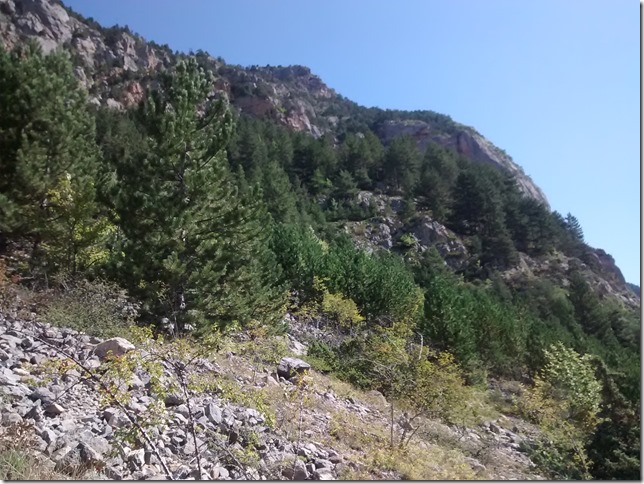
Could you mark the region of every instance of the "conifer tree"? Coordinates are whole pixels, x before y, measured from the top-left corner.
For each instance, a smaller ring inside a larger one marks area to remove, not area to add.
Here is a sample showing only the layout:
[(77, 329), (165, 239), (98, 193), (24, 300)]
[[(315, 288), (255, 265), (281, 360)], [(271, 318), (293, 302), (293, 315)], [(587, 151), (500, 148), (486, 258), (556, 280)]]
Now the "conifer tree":
[(255, 191), (244, 197), (237, 192), (226, 161), (225, 146), (231, 135), (232, 123), (230, 112), (222, 102), (211, 102), (212, 79), (198, 67), (194, 59), (178, 62), (174, 71), (163, 78), (159, 89), (150, 93), (140, 109), (139, 118), (148, 138), (148, 151), (133, 158), (124, 160), (118, 166), (120, 192), (116, 203), (123, 233), (121, 273), (133, 293), (143, 299), (148, 317), (155, 322), (166, 316), (181, 329), (188, 322), (202, 325), (244, 323), (252, 319), (270, 318), (281, 299), (270, 291), (273, 272), (267, 246), (268, 226), (265, 211)]
[(44, 55), (38, 44), (28, 44), (9, 53), (0, 48), (0, 174), (0, 234), (29, 238), (32, 243), (31, 268), (42, 267), (74, 271), (78, 268), (77, 255), (97, 242), (102, 232), (94, 224), (97, 212), (94, 187), (99, 154), (95, 139), (95, 121), (87, 109), (86, 96), (78, 85), (69, 57), (63, 53)]
[(577, 218), (570, 213), (568, 213), (565, 219), (566, 226), (569, 232), (575, 240), (584, 243), (584, 236), (582, 227)]
[(384, 167), (384, 171), (388, 182), (392, 184), (395, 190), (401, 190), (404, 192), (413, 191), (418, 181), (418, 177), (420, 165), (420, 155), (414, 140), (411, 137), (404, 136), (393, 139), (386, 152)]
[(596, 335), (603, 339), (612, 336), (612, 330), (610, 326), (610, 321), (604, 317), (599, 300), (597, 296), (586, 281), (582, 274), (577, 272), (572, 275), (569, 290), (569, 298), (574, 308), (575, 317), (577, 321), (585, 331), (586, 333)]
[(276, 222), (281, 223), (285, 223), (294, 222), (297, 217), (296, 200), (294, 192), (291, 184), (286, 173), (277, 161), (272, 160), (260, 165), (255, 166), (250, 177), (251, 182), (257, 184), (261, 187), (264, 201), (268, 210)]
[(336, 186), (335, 196), (340, 199), (350, 199), (354, 197), (357, 192), (357, 185), (353, 177), (349, 171), (345, 170), (341, 170), (338, 176), (335, 184)]
[(445, 220), (449, 212), (449, 208), (451, 201), (451, 191), (458, 175), (459, 170), (453, 155), (445, 149), (434, 143), (430, 143), (427, 148), (424, 156), (420, 171), (420, 182), (417, 187), (417, 193), (421, 198), (422, 204), (432, 211), (432, 216), (439, 220)]

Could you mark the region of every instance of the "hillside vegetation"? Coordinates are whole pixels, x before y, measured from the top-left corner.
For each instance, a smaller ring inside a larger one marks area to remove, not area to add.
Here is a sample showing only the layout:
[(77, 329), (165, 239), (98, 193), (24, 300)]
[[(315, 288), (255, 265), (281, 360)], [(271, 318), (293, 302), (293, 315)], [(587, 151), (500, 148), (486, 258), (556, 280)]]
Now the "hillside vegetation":
[[(560, 215), (521, 187), (513, 170), (480, 162), (433, 140), (422, 147), (408, 134), (383, 139), (384, 126), (402, 117), (442, 124), (445, 134), (459, 125), (433, 112), (412, 114), (364, 109), (345, 102), (346, 113), (326, 113), (338, 122), (316, 135), (292, 129), (270, 116), (247, 115), (218, 90), (206, 55), (174, 55), (164, 70), (155, 71), (139, 102), (124, 110), (88, 103), (88, 93), (75, 76), (71, 57), (62, 51), (45, 55), (37, 44), (27, 43), (0, 52), (0, 239), (5, 277), (36, 293), (47, 294), (38, 315), (47, 322), (109, 337), (144, 326), (199, 342), (242, 334), (262, 341), (300, 329), (313, 369), (360, 392), (379, 391), (389, 402), (380, 422), (387, 422), (387, 411), (405, 410), (400, 436), (384, 427), (377, 445), (417, 454), (419, 462), (439, 457), (416, 443), (426, 419), (464, 427), (482, 419), (471, 402), (488, 401), (491, 385), (515, 383), (514, 397), (488, 404), (539, 429), (523, 448), (544, 475), (554, 478), (640, 479), (640, 299), (626, 287), (618, 268), (610, 272), (601, 253), (584, 243), (583, 229), (573, 214)], [(96, 290), (111, 300), (122, 300), (132, 311), (97, 314)], [(374, 224), (397, 233), (383, 246), (370, 240)], [(412, 230), (420, 224), (441, 235), (442, 246)], [(371, 456), (383, 470), (392, 455)], [(336, 425), (330, 432), (351, 433), (352, 426)]]

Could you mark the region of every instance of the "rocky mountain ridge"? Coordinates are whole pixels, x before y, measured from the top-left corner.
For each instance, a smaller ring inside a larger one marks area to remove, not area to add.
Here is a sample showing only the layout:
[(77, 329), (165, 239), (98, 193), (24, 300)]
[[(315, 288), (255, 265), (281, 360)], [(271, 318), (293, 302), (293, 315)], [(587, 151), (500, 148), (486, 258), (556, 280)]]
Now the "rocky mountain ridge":
[[(547, 205), (547, 199), (541, 190), (508, 155), (473, 129), (455, 122), (447, 116), (428, 112), (377, 112), (361, 107), (339, 95), (306, 67), (300, 66), (254, 67), (247, 68), (231, 65), (204, 52), (196, 52), (202, 65), (213, 73), (216, 79), (217, 95), (226, 96), (240, 113), (275, 121), (295, 130), (319, 137), (328, 134), (333, 136), (342, 126), (356, 118), (372, 126), (384, 143), (399, 135), (410, 135), (422, 150), (433, 141), (470, 159), (499, 167), (513, 174), (522, 192), (532, 198)], [(103, 28), (93, 20), (82, 17), (56, 0), (0, 0), (0, 39), (5, 48), (9, 48), (30, 39), (37, 41), (46, 53), (59, 48), (70, 52), (76, 66), (75, 74), (88, 91), (92, 103), (123, 109), (137, 104), (142, 99), (147, 85), (154, 82), (155, 74), (172, 66), (179, 56), (168, 47), (149, 42), (124, 27)], [(602, 293), (612, 293), (631, 306), (639, 305), (637, 294), (627, 288), (621, 272), (610, 255), (596, 248), (590, 269), (599, 275), (597, 285)], [(402, 229), (394, 223), (382, 230), (396, 231)], [(459, 257), (450, 257), (449, 264), (458, 265)], [(463, 255), (460, 241), (453, 249)]]
[[(226, 96), (240, 113), (271, 120), (312, 136), (335, 135), (345, 124), (359, 119), (364, 124), (370, 124), (385, 144), (399, 135), (410, 135), (422, 150), (430, 143), (437, 143), (470, 159), (499, 167), (513, 174), (522, 193), (547, 205), (547, 200), (544, 194), (509, 156), (473, 129), (455, 122), (447, 116), (428, 112), (397, 112), (376, 111), (361, 107), (339, 95), (306, 67), (300, 66), (254, 67), (245, 68), (228, 64), (201, 51), (196, 54), (203, 67), (211, 71), (216, 79), (217, 95)], [(37, 41), (46, 53), (59, 48), (70, 52), (76, 67), (75, 74), (88, 91), (92, 103), (123, 109), (137, 104), (142, 99), (147, 85), (154, 82), (156, 73), (172, 66), (179, 56), (168, 47), (149, 42), (124, 27), (104, 28), (91, 19), (86, 19), (56, 0), (0, 0), (0, 39), (5, 48), (9, 48), (30, 39)], [(638, 296), (626, 287), (623, 276), (611, 256), (600, 249), (594, 249), (591, 267), (607, 284), (598, 283), (604, 291), (616, 294), (630, 305), (639, 304)], [(401, 229), (390, 226), (389, 231)]]
[[(0, 0), (0, 37), (4, 47), (8, 48), (31, 39), (37, 41), (45, 52), (60, 48), (70, 52), (76, 66), (76, 75), (89, 92), (92, 102), (120, 109), (135, 105), (140, 101), (147, 85), (154, 81), (154, 74), (169, 67), (180, 54), (173, 53), (169, 47), (150, 42), (124, 28), (104, 28), (92, 20), (83, 18), (56, 0)], [(197, 53), (203, 66), (215, 75), (219, 94), (227, 96), (240, 113), (276, 121), (294, 130), (308, 133), (316, 137), (327, 135), (335, 136), (340, 128), (357, 117), (370, 117), (374, 110), (361, 107), (339, 95), (306, 67), (301, 66), (255, 67), (245, 68), (228, 64), (201, 51)], [(513, 174), (522, 192), (547, 206), (548, 202), (543, 192), (509, 156), (471, 128), (452, 121), (449, 117), (428, 112), (420, 112), (420, 119), (417, 113), (407, 113), (385, 122), (377, 132), (385, 143), (396, 136), (406, 133), (415, 139), (422, 150), (431, 142), (436, 142), (472, 160), (490, 164)], [(387, 117), (387, 111), (379, 110), (378, 114)]]

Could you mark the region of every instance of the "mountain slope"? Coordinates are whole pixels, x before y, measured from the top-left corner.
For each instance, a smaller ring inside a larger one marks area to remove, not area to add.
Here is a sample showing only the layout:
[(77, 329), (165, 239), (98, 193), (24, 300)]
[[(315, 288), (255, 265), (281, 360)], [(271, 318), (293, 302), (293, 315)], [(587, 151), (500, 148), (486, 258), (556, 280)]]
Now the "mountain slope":
[[(503, 150), (497, 147), (474, 129), (455, 122), (448, 116), (428, 111), (396, 111), (362, 107), (338, 94), (305, 66), (249, 67), (230, 65), (199, 50), (196, 55), (201, 65), (215, 76), (217, 93), (228, 98), (239, 113), (279, 123), (294, 131), (306, 133), (318, 138), (329, 134), (335, 144), (348, 131), (373, 130), (385, 145), (400, 135), (409, 135), (423, 152), (433, 142), (470, 160), (495, 167), (513, 176), (520, 191), (528, 197), (548, 207), (546, 195)], [(76, 76), (89, 93), (91, 103), (122, 109), (138, 104), (142, 99), (147, 86), (154, 85), (157, 74), (169, 68), (183, 55), (133, 33), (126, 27), (104, 28), (97, 23), (74, 12), (58, 0), (0, 0), (0, 39), (6, 49), (31, 39), (37, 41), (46, 53), (62, 48), (72, 54)], [(639, 296), (627, 288), (623, 276), (611, 256), (601, 249), (594, 249), (583, 264), (600, 278), (594, 286), (602, 293), (610, 293), (634, 308), (639, 304)]]
[[(389, 430), (401, 426), (400, 445), (421, 434), (418, 416), (455, 426), (464, 440), (468, 417), (484, 417), (487, 396), (496, 411), (537, 424), (542, 434), (525, 448), (495, 424), (486, 426), (512, 449), (528, 453), (543, 474), (557, 478), (639, 477), (640, 333), (639, 299), (606, 252), (587, 246), (579, 220), (549, 210), (512, 160), (473, 130), (440, 113), (366, 109), (339, 96), (303, 66), (238, 68), (201, 52), (180, 55), (117, 27), (105, 29), (51, 1), (1, 1), (0, 27), (6, 44), (20, 47), (10, 52), (0, 49), (0, 106), (5, 106), (0, 125), (0, 314), (12, 321), (44, 306), (43, 321), (60, 326), (127, 337), (146, 346), (161, 332), (176, 340), (176, 350), (194, 356), (189, 349), (219, 353), (239, 369), (239, 354), (272, 365), (279, 362), (288, 340), (309, 363), (285, 362), (281, 372), (291, 378), (291, 364), (309, 366), (364, 391), (377, 391), (389, 401)], [(379, 468), (374, 477), (427, 475), (398, 465), (412, 455), (397, 456), (393, 434), (364, 432), (364, 425), (335, 420), (326, 427), (314, 416), (324, 436), (347, 437), (350, 446)], [(17, 375), (30, 378), (23, 350), (36, 345), (11, 324), (6, 344), (17, 356), (2, 355), (0, 365), (9, 368), (4, 382), (13, 388)], [(263, 441), (235, 431), (229, 443), (244, 454)], [(325, 406), (340, 395), (321, 384), (316, 401)], [(303, 407), (302, 381), (295, 382), (299, 401), (284, 401), (281, 408)], [(421, 452), (416, 458), (424, 470), (442, 457)], [(299, 464), (299, 476), (316, 475), (317, 461)], [(219, 420), (215, 403), (204, 406), (202, 421)], [(183, 446), (188, 434), (172, 432), (170, 452)], [(21, 295), (13, 309), (3, 288), (11, 285)], [(290, 429), (285, 436), (299, 445), (306, 430)], [(141, 467), (141, 448), (128, 460), (127, 467)], [(176, 396), (159, 401), (170, 408), (178, 403)], [(194, 396), (201, 398), (207, 388), (197, 383)], [(10, 412), (6, 420), (20, 422), (21, 414)], [(40, 42), (42, 49), (24, 45), (29, 40)], [(33, 290), (33, 305), (22, 296)], [(256, 365), (248, 383), (256, 385)], [(181, 381), (185, 365), (175, 366)], [(53, 405), (48, 414), (65, 411)]]
[[(386, 120), (377, 131), (384, 143), (401, 134), (413, 136), (421, 150), (430, 142), (436, 142), (470, 159), (495, 166), (512, 173), (522, 193), (548, 206), (547, 199), (541, 190), (509, 156), (471, 128), (452, 121), (449, 117), (429, 112), (394, 112), (378, 110), (364, 108), (338, 95), (304, 66), (247, 68), (230, 65), (205, 53), (200, 53), (200, 62), (216, 76), (218, 89), (228, 97), (239, 112), (276, 121), (294, 130), (308, 133), (316, 137), (326, 134), (337, 135), (342, 126), (356, 118), (373, 119), (374, 115)], [(103, 28), (94, 22), (74, 13), (55, 0), (0, 0), (0, 35), (5, 48), (30, 39), (38, 41), (46, 52), (62, 47), (71, 53), (77, 66), (76, 75), (89, 91), (95, 103), (101, 103), (118, 108), (134, 105), (140, 101), (145, 87), (154, 78), (154, 73), (169, 67), (178, 56), (166, 46), (162, 47), (122, 28)]]

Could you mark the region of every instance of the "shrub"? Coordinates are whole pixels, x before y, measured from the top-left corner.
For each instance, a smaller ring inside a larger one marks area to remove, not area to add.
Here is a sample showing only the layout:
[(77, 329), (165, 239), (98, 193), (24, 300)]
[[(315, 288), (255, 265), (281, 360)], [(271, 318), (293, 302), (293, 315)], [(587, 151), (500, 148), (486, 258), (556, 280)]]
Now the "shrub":
[(323, 342), (319, 341), (312, 341), (308, 347), (307, 356), (307, 360), (312, 366), (314, 368), (319, 371), (328, 372), (337, 369), (338, 365), (338, 358), (333, 349)]
[(530, 449), (534, 461), (557, 478), (585, 479), (591, 477), (589, 470), (592, 463), (586, 454), (585, 445), (600, 421), (598, 415), (601, 408), (601, 398), (602, 386), (595, 376), (595, 371), (590, 361), (590, 355), (581, 356), (573, 350), (558, 342), (545, 351), (546, 363), (535, 379), (534, 386), (526, 391), (521, 399), (517, 401), (519, 410), (523, 415), (538, 424), (543, 433), (543, 438), (534, 443)]
[(117, 286), (108, 282), (80, 280), (72, 283), (56, 293), (54, 298), (48, 303), (43, 315), (44, 319), (53, 326), (66, 327), (92, 335), (105, 338), (120, 336), (133, 324), (137, 315), (137, 306), (129, 302), (124, 290)]
[(417, 242), (413, 235), (406, 233), (401, 236), (399, 240), (399, 245), (404, 248), (407, 249), (411, 248), (415, 246)]
[(354, 301), (345, 297), (341, 294), (335, 293), (330, 293), (328, 290), (324, 289), (321, 305), (321, 311), (336, 321), (342, 329), (349, 330), (352, 334), (354, 330), (359, 328), (364, 321), (364, 317), (360, 313)]

